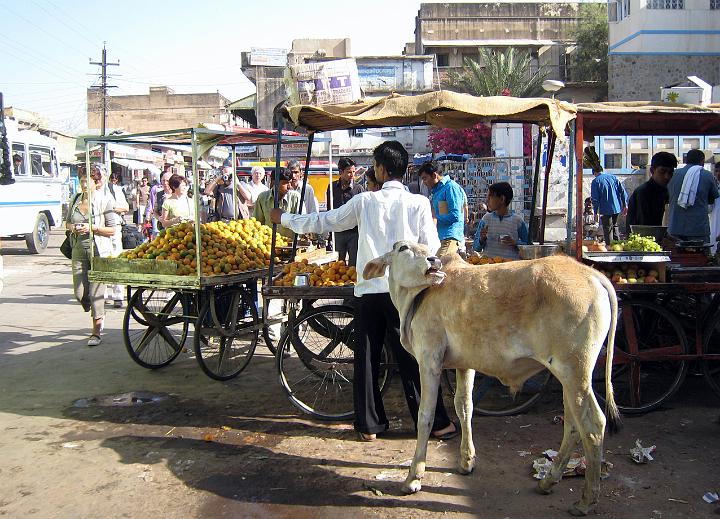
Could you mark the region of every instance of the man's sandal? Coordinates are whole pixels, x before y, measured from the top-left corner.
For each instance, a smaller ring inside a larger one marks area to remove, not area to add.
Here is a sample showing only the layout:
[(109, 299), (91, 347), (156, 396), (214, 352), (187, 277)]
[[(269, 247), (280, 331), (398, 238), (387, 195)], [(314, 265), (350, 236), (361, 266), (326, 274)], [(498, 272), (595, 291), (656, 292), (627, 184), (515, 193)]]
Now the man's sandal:
[(100, 336), (96, 334), (92, 334), (89, 339), (87, 344), (90, 348), (91, 347), (97, 346), (101, 344), (102, 340)]

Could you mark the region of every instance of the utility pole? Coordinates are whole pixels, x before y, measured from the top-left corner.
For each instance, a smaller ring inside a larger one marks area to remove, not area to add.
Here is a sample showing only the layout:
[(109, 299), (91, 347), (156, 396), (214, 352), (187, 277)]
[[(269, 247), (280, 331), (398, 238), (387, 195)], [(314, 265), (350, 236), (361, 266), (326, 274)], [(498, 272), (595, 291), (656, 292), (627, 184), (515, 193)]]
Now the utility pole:
[(101, 66), (100, 80), (101, 80), (100, 90), (101, 94), (101, 136), (105, 136), (106, 132), (107, 113), (108, 103), (107, 88), (117, 88), (117, 86), (107, 84), (107, 66), (119, 66), (119, 61), (114, 63), (108, 63), (106, 49), (104, 44), (102, 51), (102, 57), (101, 62), (96, 62), (90, 61), (90, 65), (97, 65)]

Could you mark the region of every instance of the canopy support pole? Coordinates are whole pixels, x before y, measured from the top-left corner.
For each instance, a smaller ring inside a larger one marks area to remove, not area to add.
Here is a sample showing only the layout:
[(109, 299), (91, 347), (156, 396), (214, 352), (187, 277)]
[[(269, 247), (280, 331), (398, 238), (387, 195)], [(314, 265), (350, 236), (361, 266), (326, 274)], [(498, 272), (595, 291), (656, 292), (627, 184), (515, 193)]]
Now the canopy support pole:
[(574, 144), (575, 148), (576, 176), (576, 198), (575, 202), (576, 212), (576, 235), (575, 239), (576, 249), (576, 259), (582, 260), (583, 219), (582, 217), (583, 211), (583, 156), (584, 140), (583, 115), (578, 112), (575, 124), (575, 140)]
[(193, 203), (195, 207), (195, 211), (194, 226), (193, 230), (195, 238), (195, 256), (198, 285), (202, 276), (202, 261), (201, 249), (203, 245), (202, 240), (200, 214), (200, 204), (201, 194), (199, 190), (199, 174), (197, 166), (197, 162), (199, 158), (198, 149), (198, 138), (194, 128), (191, 132), (191, 150), (192, 158), (191, 169), (193, 180)]
[(550, 175), (555, 147), (556, 139), (556, 135), (553, 130), (549, 128), (549, 135), (547, 159), (545, 168), (542, 205), (542, 213), (539, 243), (544, 245), (545, 237), (545, 232), (549, 186)]
[[(306, 158), (304, 170), (303, 181), (301, 185), (301, 193), (299, 205), (299, 214), (303, 213), (306, 189), (308, 178), (310, 163), (314, 133), (309, 133), (308, 144), (306, 155)], [(291, 258), (293, 262), (295, 260), (298, 237), (296, 232), (293, 237)]]
[[(575, 141), (576, 125), (576, 121), (571, 121), (570, 144), (568, 147), (568, 165), (567, 202), (566, 227), (566, 245), (565, 250), (569, 252), (571, 249), (572, 225), (573, 205), (573, 195), (574, 189), (573, 185), (575, 161), (575, 149), (574, 145)], [(580, 217), (580, 215), (576, 215), (576, 219)]]
[(528, 245), (533, 243), (534, 232), (537, 231), (537, 223), (535, 218), (535, 214), (537, 206), (537, 188), (539, 181), (539, 175), (542, 150), (543, 134), (544, 128), (538, 125), (538, 133), (536, 143), (536, 148), (534, 170), (532, 184), (532, 196), (529, 227), (530, 225)]
[[(282, 117), (277, 117), (277, 131), (276, 156), (275, 166), (273, 174), (273, 188), (274, 201), (273, 208), (279, 208), (279, 192), (278, 188), (279, 184), (282, 138), (283, 122)], [(276, 248), (277, 224), (272, 223), (271, 252), (267, 285), (271, 287), (274, 269)], [(235, 167), (233, 164), (233, 170)]]

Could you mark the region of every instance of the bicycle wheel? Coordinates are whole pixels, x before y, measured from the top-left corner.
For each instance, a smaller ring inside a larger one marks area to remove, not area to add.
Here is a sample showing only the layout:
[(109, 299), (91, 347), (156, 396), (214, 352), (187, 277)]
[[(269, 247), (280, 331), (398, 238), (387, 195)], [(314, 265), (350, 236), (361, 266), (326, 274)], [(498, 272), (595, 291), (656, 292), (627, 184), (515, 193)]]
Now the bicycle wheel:
[[(650, 302), (626, 300), (620, 302), (619, 316), (615, 340), (615, 347), (611, 377), (616, 402), (620, 411), (629, 414), (641, 414), (657, 408), (674, 395), (681, 385), (687, 372), (687, 362), (672, 357), (688, 353), (687, 339), (680, 322), (665, 308)], [(605, 350), (601, 350), (593, 375), (593, 388), (601, 403), (605, 403)]]
[(185, 297), (180, 293), (167, 290), (146, 288), (138, 288), (130, 299), (123, 319), (123, 335), (126, 348), (130, 356), (137, 364), (148, 369), (156, 369), (166, 366), (178, 356), (182, 349), (188, 333), (188, 319), (185, 315)]
[[(717, 312), (710, 321), (710, 325), (708, 326), (704, 336), (703, 351), (704, 355), (720, 355), (720, 312)], [(706, 380), (716, 394), (720, 397), (720, 356), (716, 359), (703, 358), (701, 363), (702, 365), (702, 370)]]
[[(484, 416), (509, 416), (522, 413), (534, 406), (541, 396), (551, 377), (551, 373), (547, 370), (543, 370), (529, 378), (518, 393), (514, 395), (496, 378), (476, 372), (473, 388), (473, 409), (476, 414)], [(442, 372), (452, 395), (454, 395), (456, 387), (455, 378), (455, 369), (447, 369)]]
[(211, 292), (204, 302), (197, 319), (194, 337), (194, 349), (196, 358), (203, 372), (212, 379), (224, 381), (236, 377), (249, 363), (255, 350), (259, 335), (259, 321), (256, 307), (246, 290), (239, 287)]
[(281, 385), (292, 403), (300, 410), (320, 419), (327, 420), (347, 420), (353, 417), (353, 397), (352, 388), (353, 366), (353, 341), (354, 323), (352, 310), (342, 305), (328, 305), (303, 311), (286, 331), (280, 343), (278, 355), (276, 355), (278, 372)]

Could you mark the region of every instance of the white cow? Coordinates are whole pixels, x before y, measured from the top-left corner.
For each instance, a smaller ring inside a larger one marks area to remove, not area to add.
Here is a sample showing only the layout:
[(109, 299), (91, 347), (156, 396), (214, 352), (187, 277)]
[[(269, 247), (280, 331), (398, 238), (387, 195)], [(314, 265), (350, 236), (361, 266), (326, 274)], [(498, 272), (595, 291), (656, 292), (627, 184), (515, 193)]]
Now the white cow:
[(591, 389), (592, 372), (606, 337), (608, 338), (605, 382), (608, 418), (612, 429), (620, 423), (610, 378), (617, 313), (617, 299), (612, 285), (604, 275), (566, 256), (561, 256), (491, 265), (469, 265), (456, 254), (437, 259), (423, 245), (402, 241), (395, 244), (392, 251), (368, 263), (362, 275), (367, 279), (384, 275), (386, 267), (390, 267), (389, 278), (390, 294), (400, 316), (402, 346), (415, 356), (419, 364), (422, 387), (416, 450), (403, 490), (412, 493), (419, 491), (425, 470), (426, 452), (442, 368), (455, 368), (457, 383), (455, 406), (462, 428), (459, 471), (466, 475), (474, 469), (475, 451), (471, 433), (473, 370), (498, 378), (516, 393), (527, 379), (543, 369), (547, 369), (562, 383), (565, 419), (562, 444), (548, 477), (539, 482), (540, 493), (549, 493), (553, 485), (558, 483), (575, 445), (582, 440), (587, 460), (586, 482), (582, 497), (569, 512), (584, 516), (597, 502), (599, 494), (601, 456), (606, 420)]

